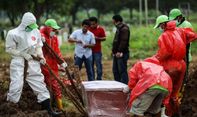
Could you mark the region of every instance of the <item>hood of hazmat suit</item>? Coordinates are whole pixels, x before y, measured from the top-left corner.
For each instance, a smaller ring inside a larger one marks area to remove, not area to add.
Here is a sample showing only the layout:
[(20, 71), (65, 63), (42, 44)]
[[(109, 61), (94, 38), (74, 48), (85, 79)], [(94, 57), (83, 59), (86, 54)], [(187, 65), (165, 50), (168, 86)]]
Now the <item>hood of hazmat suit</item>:
[(11, 57), (16, 57), (20, 56), (21, 53), (34, 54), (36, 54), (36, 48), (40, 48), (43, 45), (41, 40), (41, 36), (38, 29), (36, 28), (31, 31), (27, 32), (26, 30), (27, 26), (32, 26), (33, 24), (35, 28), (36, 23), (36, 19), (34, 15), (32, 13), (28, 12), (23, 15), (22, 20), (19, 26), (16, 28), (9, 31), (7, 36), (6, 39), (6, 52), (10, 53), (13, 56)]

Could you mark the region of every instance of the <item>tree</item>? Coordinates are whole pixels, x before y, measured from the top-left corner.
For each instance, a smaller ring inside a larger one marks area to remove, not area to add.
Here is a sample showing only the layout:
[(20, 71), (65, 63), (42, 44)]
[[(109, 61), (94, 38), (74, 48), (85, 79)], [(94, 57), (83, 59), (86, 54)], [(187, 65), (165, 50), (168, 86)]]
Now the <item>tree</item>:
[(20, 14), (24, 13), (24, 12), (27, 8), (29, 0), (2, 0), (1, 4), (0, 5), (0, 10), (6, 11), (5, 12), (7, 15), (10, 21), (12, 26), (15, 26), (16, 25), (16, 21), (17, 21), (19, 16), (23, 16)]

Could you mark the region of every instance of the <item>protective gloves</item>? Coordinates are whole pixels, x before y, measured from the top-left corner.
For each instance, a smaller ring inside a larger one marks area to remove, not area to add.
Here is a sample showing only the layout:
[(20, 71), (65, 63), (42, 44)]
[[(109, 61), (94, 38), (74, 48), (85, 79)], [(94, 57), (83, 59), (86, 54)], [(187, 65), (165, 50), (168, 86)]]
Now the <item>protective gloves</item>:
[(43, 54), (42, 47), (37, 47), (35, 50), (36, 55), (40, 58), (44, 58)]
[(41, 38), (42, 42), (46, 42), (46, 39), (42, 36)]
[(31, 55), (24, 52), (21, 52), (20, 54), (24, 59), (25, 57), (25, 60), (29, 61), (33, 59)]
[(40, 61), (41, 64), (44, 65), (46, 64), (46, 59), (45, 58), (41, 58)]
[[(46, 64), (46, 60), (43, 55), (42, 47), (37, 47), (35, 50), (35, 52), (38, 58), (40, 58), (40, 62), (43, 66), (44, 65)], [(43, 37), (43, 39), (44, 39), (44, 38)]]
[(27, 52), (21, 52), (15, 49), (7, 49), (6, 52), (10, 53), (12, 55), (16, 56), (20, 56), (24, 58), (28, 61), (33, 59), (31, 55), (26, 53)]
[(123, 88), (123, 92), (125, 93), (129, 93), (130, 89), (128, 86), (127, 86)]
[(28, 47), (25, 52), (31, 55), (37, 56), (36, 55), (36, 51), (35, 51), (37, 47), (36, 45), (31, 45), (33, 46)]
[(6, 49), (6, 53), (7, 52), (14, 56), (20, 56), (20, 51), (17, 51), (19, 50), (8, 48), (10, 49)]
[(68, 66), (66, 62), (63, 62), (61, 65), (61, 67), (66, 68)]

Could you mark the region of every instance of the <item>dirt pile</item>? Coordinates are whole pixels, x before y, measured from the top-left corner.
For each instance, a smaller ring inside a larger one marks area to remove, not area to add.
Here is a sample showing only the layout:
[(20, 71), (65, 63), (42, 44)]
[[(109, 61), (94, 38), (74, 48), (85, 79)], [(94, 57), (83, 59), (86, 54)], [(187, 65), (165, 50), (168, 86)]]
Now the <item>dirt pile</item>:
[(184, 96), (182, 102), (181, 109), (182, 113), (182, 117), (197, 117), (197, 92), (196, 94), (197, 88), (197, 61), (193, 61), (190, 65), (189, 74), (189, 80), (186, 86), (185, 85)]
[(9, 88), (9, 64), (0, 64), (0, 95), (0, 117), (47, 117), (47, 111), (41, 109), (41, 104), (40, 106), (37, 102), (36, 96), (33, 93), (33, 92), (29, 86), (28, 86), (26, 82), (23, 88), (23, 92), (20, 100), (18, 104), (16, 104), (10, 103), (6, 101), (6, 95)]
[[(49, 116), (46, 110), (42, 110), (41, 106), (38, 102), (37, 104), (37, 99), (32, 90), (27, 83), (27, 82), (24, 83), (23, 92), (21, 96), (20, 100), (17, 104), (11, 103), (6, 101), (6, 98), (9, 87), (10, 80), (9, 77), (9, 63), (5, 64), (4, 63), (0, 63), (0, 102), (0, 117), (49, 117)], [(63, 112), (62, 117), (81, 117), (81, 115), (77, 112), (76, 108), (72, 107), (72, 109), (68, 109), (70, 110), (67, 113), (67, 107), (64, 113)], [(80, 74), (76, 74), (74, 68), (73, 68), (71, 72), (71, 74), (75, 75), (79, 75)], [(67, 79), (66, 82), (67, 84)]]
[[(37, 102), (36, 96), (33, 93), (30, 87), (25, 83), (22, 95), (20, 100), (18, 104), (11, 104), (7, 102), (6, 101), (6, 96), (9, 86), (9, 63), (0, 63), (0, 111), (0, 117), (46, 117), (48, 116), (47, 111), (41, 109), (41, 104), (40, 106)], [(197, 117), (197, 93), (195, 93), (197, 90), (197, 64), (197, 59), (191, 63), (190, 66), (190, 70), (189, 74), (190, 80), (185, 88), (185, 94), (181, 105), (182, 117)], [(81, 117), (76, 109), (77, 108), (71, 107), (73, 108), (66, 109), (66, 116), (69, 117)], [(71, 75), (78, 75), (74, 77), (84, 76), (82, 75), (84, 74), (74, 74), (78, 71), (72, 70), (70, 71)], [(111, 70), (111, 65), (110, 63), (107, 67), (106, 65), (105, 68), (110, 68)], [(104, 70), (104, 74), (106, 74), (110, 71)], [(70, 60), (70, 63), (74, 62), (70, 58), (68, 61)]]

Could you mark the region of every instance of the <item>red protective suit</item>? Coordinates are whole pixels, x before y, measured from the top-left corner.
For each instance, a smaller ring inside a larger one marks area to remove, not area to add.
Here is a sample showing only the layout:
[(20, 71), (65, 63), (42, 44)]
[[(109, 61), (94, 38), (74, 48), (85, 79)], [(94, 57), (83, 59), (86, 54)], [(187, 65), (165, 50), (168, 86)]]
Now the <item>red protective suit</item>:
[(159, 49), (156, 55), (156, 56), (160, 62), (164, 67), (165, 71), (169, 74), (172, 79), (173, 85), (173, 90), (171, 95), (170, 98), (174, 100), (174, 104), (168, 105), (170, 104), (165, 104), (167, 109), (168, 110), (169, 110), (167, 114), (170, 116), (174, 113), (177, 113), (178, 109), (178, 93), (181, 87), (183, 81), (186, 68), (186, 65), (184, 61), (184, 58), (186, 54), (186, 44), (192, 41), (197, 38), (197, 34), (192, 31), (192, 29), (188, 28), (176, 28), (176, 23), (175, 21), (172, 21), (168, 22), (164, 31), (160, 36), (158, 40)]
[[(129, 80), (128, 85), (131, 90), (130, 100), (129, 103), (130, 108), (132, 104), (135, 98), (142, 94), (149, 88), (156, 84), (161, 86), (165, 88), (169, 91), (169, 95), (171, 93), (172, 89), (172, 81), (170, 77), (165, 71), (163, 67), (164, 66), (161, 66), (159, 62), (155, 56), (152, 57), (144, 60), (145, 61), (140, 61), (135, 64), (129, 71), (128, 76), (129, 74)], [(169, 98), (166, 98), (166, 100), (167, 102)]]
[[(49, 88), (51, 86), (52, 88), (52, 92), (53, 90), (56, 99), (61, 99), (62, 97), (62, 93), (61, 88), (57, 81), (57, 80), (54, 79), (48, 70), (45, 66), (42, 66), (42, 73), (44, 74), (45, 80), (45, 81)], [(59, 56), (59, 57), (63, 59), (62, 55), (59, 48), (58, 40), (56, 35), (52, 37), (49, 36), (49, 35), (52, 30), (52, 29), (46, 26), (41, 29), (40, 30), (40, 31), (42, 35), (45, 39), (48, 44)], [(62, 64), (58, 62), (56, 58), (49, 49), (48, 50), (46, 46), (43, 46), (42, 48), (44, 56), (46, 60), (46, 62), (50, 67), (56, 75), (56, 76), (60, 76), (58, 74), (58, 64)]]

